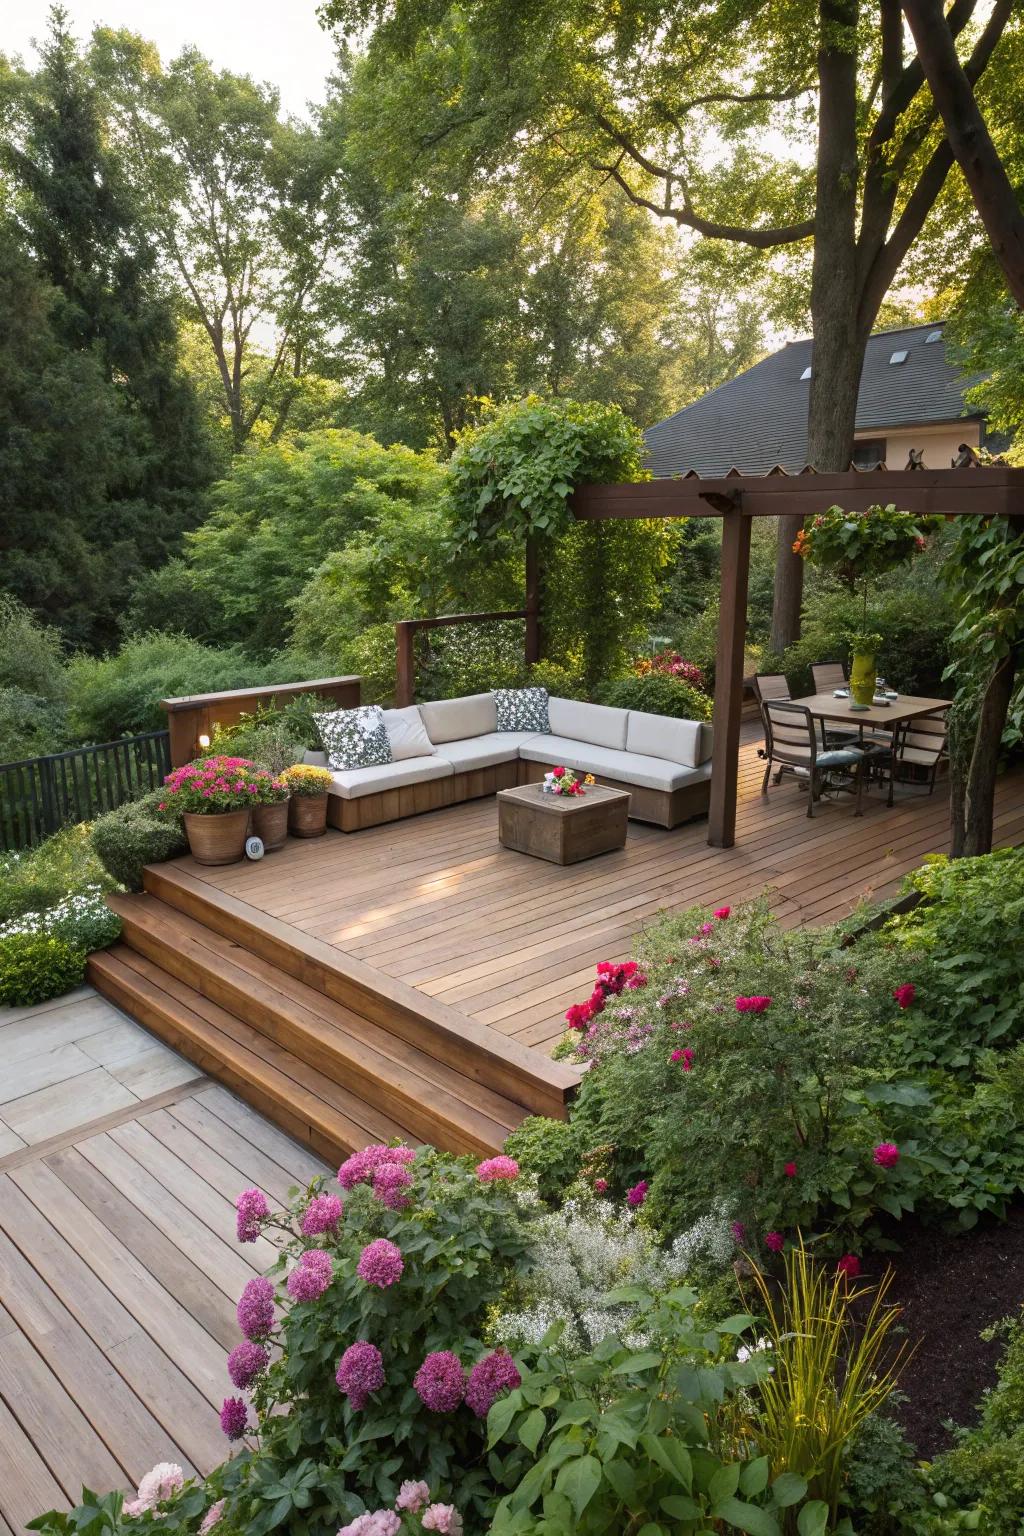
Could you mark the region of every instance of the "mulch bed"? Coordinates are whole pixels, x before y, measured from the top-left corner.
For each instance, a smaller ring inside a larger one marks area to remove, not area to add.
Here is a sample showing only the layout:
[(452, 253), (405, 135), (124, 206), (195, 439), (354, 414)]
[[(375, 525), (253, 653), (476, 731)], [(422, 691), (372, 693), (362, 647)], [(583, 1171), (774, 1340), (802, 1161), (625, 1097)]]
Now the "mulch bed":
[[(900, 1384), (906, 1399), (895, 1412), (920, 1457), (930, 1458), (950, 1445), (951, 1437), (943, 1427), (945, 1420), (968, 1426), (976, 1422), (976, 1410), (983, 1391), (996, 1383), (995, 1366), (1005, 1350), (1005, 1340), (983, 1341), (978, 1335), (993, 1322), (1019, 1311), (1024, 1300), (1024, 1206), (1014, 1208), (1005, 1222), (980, 1225), (968, 1233), (950, 1236), (935, 1229), (899, 1224), (900, 1252), (891, 1256), (894, 1279), (889, 1298), (904, 1308), (903, 1324), (917, 1348)], [(872, 1277), (881, 1255), (876, 1255), (870, 1266)]]

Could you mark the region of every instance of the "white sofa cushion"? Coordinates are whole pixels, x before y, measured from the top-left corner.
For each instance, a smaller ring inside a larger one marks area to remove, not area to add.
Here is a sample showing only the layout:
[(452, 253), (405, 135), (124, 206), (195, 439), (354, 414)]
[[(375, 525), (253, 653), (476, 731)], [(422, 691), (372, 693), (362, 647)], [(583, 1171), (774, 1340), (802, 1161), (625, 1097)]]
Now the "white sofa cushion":
[[(436, 749), (440, 756), (451, 762), (455, 772), (465, 772), (518, 760), (521, 745), (535, 739), (536, 733), (524, 731), (498, 731), (460, 741), (448, 742)], [(548, 739), (546, 735), (540, 739)]]
[(418, 706), (413, 705), (404, 708), (383, 710), (383, 719), (391, 750), (392, 760), (396, 762), (434, 754), (437, 750), (428, 737)]
[(563, 766), (624, 784), (664, 791), (670, 791), (710, 777), (710, 762), (695, 768), (648, 755), (605, 748), (559, 736), (538, 734), (520, 748), (520, 756), (526, 760), (552, 766)]
[(625, 710), (557, 697), (549, 697), (549, 712), (550, 731), (557, 736), (616, 750), (625, 750), (627, 726), (629, 712)]
[(695, 768), (711, 756), (711, 727), (701, 722), (676, 719), (643, 712), (630, 710), (627, 729), (626, 750), (640, 754), (663, 759)]
[(418, 707), (429, 739), (435, 745), (479, 736), (497, 731), (497, 711), (493, 694), (487, 693), (424, 703)]
[(332, 772), (333, 782), (328, 792), (346, 799), (358, 798), (367, 795), (404, 787), (420, 782), (449, 777), (453, 774), (452, 764), (436, 754), (359, 769)]

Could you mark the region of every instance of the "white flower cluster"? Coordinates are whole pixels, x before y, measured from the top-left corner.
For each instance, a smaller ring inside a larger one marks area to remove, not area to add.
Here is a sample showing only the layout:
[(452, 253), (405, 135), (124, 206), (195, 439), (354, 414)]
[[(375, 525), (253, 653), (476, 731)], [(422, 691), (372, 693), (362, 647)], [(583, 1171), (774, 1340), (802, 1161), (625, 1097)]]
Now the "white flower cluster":
[(558, 1212), (542, 1215), (534, 1222), (526, 1306), (502, 1314), (494, 1329), (496, 1341), (513, 1347), (528, 1343), (537, 1344), (556, 1320), (566, 1323), (559, 1345), (566, 1353), (577, 1354), (594, 1347), (604, 1337), (615, 1331), (639, 1347), (644, 1341), (631, 1327), (633, 1307), (606, 1303), (605, 1294), (621, 1284), (636, 1284), (655, 1289), (665, 1286), (675, 1277), (668, 1258), (657, 1251), (648, 1233), (636, 1224), (634, 1213), (584, 1198), (569, 1198)]
[(695, 1222), (676, 1237), (667, 1255), (667, 1264), (674, 1279), (687, 1275), (702, 1262), (717, 1270), (724, 1270), (734, 1258), (735, 1240), (732, 1229), (732, 1213), (728, 1202), (721, 1198), (715, 1201), (710, 1212)]
[(66, 897), (60, 902), (42, 911), (32, 911), (23, 913), (0, 926), (0, 938), (29, 933), (47, 933), (82, 920), (102, 920), (110, 915), (99, 884), (84, 888), (79, 894)]

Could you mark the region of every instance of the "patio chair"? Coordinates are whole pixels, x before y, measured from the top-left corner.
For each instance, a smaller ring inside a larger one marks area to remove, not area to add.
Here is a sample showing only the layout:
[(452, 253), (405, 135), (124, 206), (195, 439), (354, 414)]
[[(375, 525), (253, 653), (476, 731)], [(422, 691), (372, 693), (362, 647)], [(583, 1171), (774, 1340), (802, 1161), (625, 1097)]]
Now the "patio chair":
[(848, 682), (845, 665), (839, 661), (828, 661), (810, 665), (811, 669), (814, 691), (819, 694), (830, 692), (838, 688), (846, 687)]
[(807, 816), (813, 818), (814, 806), (827, 782), (831, 788), (852, 790), (856, 795), (855, 815), (861, 815), (863, 776), (865, 754), (857, 748), (824, 748), (820, 746), (814, 718), (806, 707), (789, 701), (767, 699), (761, 705), (765, 733), (764, 755), (767, 760), (761, 790), (766, 795), (773, 765), (777, 768), (776, 783), (787, 773), (805, 782), (807, 789)]
[(753, 687), (759, 705), (768, 699), (783, 700), (789, 700), (791, 696), (788, 680), (781, 674), (762, 674), (756, 673), (753, 677)]
[(907, 722), (897, 734), (892, 769), (893, 777), (910, 783), (912, 775), (923, 772), (929, 795), (934, 792), (938, 769), (948, 756), (948, 710), (935, 714), (922, 716)]
[[(841, 724), (830, 720), (823, 728), (824, 739), (827, 746), (843, 747), (849, 745), (870, 746), (887, 750), (892, 745), (888, 736), (870, 731), (862, 732), (858, 726)], [(828, 661), (810, 665), (814, 690), (818, 694), (832, 693), (836, 689), (849, 686), (845, 664), (839, 661)]]

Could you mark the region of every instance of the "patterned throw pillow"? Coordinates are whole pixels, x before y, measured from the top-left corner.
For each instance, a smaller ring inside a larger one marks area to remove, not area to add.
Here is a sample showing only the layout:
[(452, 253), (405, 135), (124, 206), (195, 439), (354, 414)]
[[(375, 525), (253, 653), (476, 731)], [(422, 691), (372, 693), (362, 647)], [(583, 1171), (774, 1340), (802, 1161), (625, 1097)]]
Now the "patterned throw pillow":
[(548, 709), (548, 693), (544, 687), (528, 687), (516, 690), (506, 689), (493, 690), (497, 713), (497, 731), (551, 733)]
[(330, 768), (339, 771), (382, 765), (392, 761), (390, 746), (381, 706), (371, 705), (350, 709), (341, 709), (313, 717), (322, 739)]

